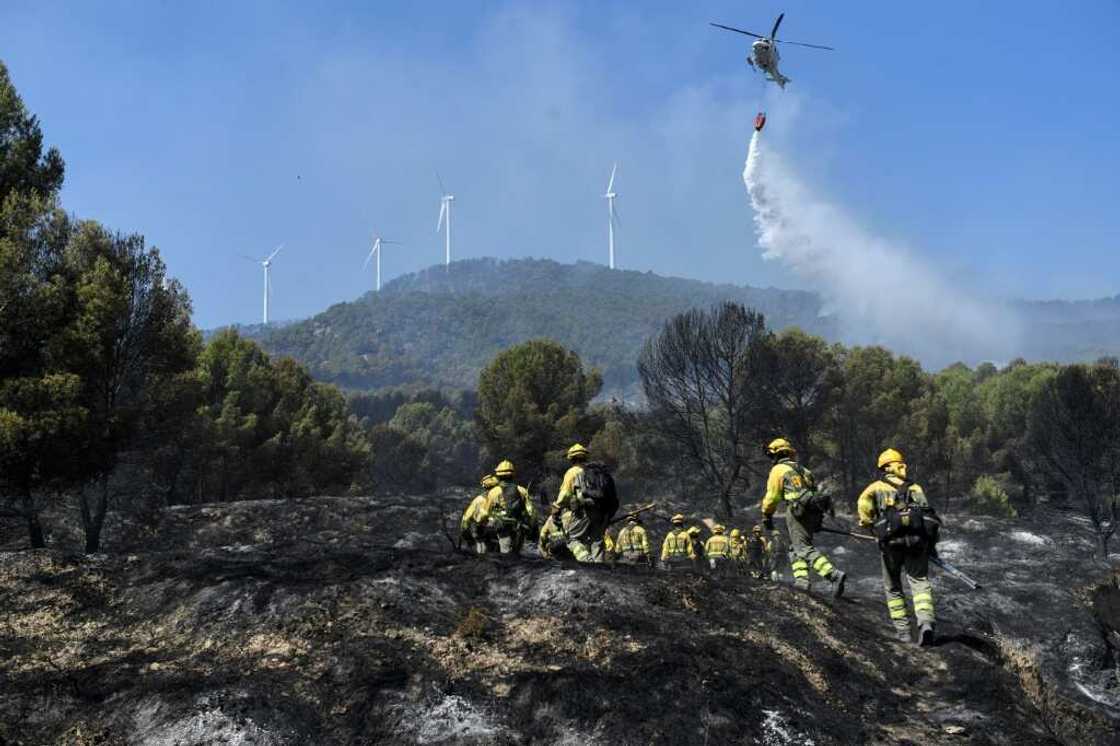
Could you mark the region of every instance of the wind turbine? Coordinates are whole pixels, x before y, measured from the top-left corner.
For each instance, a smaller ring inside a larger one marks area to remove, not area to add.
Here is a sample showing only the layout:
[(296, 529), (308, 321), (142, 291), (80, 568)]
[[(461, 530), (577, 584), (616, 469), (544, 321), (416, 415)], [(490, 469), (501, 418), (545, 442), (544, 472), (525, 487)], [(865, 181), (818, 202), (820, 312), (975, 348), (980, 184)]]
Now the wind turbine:
[(376, 277), (375, 288), (377, 292), (381, 292), (381, 262), (382, 246), (385, 244), (395, 244), (399, 245), (399, 242), (384, 240), (379, 233), (374, 232), (373, 240), (373, 245), (363, 265), (363, 269), (367, 268), (372, 258), (376, 255), (375, 268), (376, 266)]
[(437, 172), (437, 180), (439, 180), (441, 192), (441, 205), (437, 227), (437, 234), (445, 228), (445, 268), (449, 269), (451, 258), (451, 205), (455, 198), (452, 194), (448, 193), (443, 184), (442, 180)]
[(259, 263), (262, 267), (264, 272), (263, 320), (263, 324), (267, 325), (269, 322), (269, 303), (271, 292), (270, 270), (274, 257), (284, 248), (282, 243), (266, 258), (262, 260), (255, 259), (242, 254), (242, 258), (255, 263)]
[(613, 166), (606, 191), (603, 196), (608, 202), (608, 228), (609, 250), (609, 268), (613, 270), (615, 267), (615, 227), (618, 221), (615, 205), (615, 200), (618, 195), (613, 189), (617, 168), (617, 161)]

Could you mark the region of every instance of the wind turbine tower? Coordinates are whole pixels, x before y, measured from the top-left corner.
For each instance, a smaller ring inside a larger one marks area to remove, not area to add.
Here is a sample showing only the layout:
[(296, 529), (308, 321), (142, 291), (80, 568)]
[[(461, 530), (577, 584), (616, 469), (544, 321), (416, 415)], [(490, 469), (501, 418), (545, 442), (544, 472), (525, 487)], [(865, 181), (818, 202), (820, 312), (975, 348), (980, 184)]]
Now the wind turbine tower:
[(617, 168), (617, 163), (615, 163), (612, 168), (611, 174), (606, 192), (603, 196), (608, 202), (608, 232), (609, 254), (609, 261), (608, 265), (611, 270), (615, 269), (615, 227), (618, 219), (615, 207), (615, 200), (618, 195), (613, 189)]
[(272, 262), (275, 257), (284, 246), (280, 245), (269, 255), (265, 259), (261, 260), (242, 255), (246, 260), (262, 265), (264, 276), (263, 311), (263, 324), (267, 325), (269, 322), (269, 304), (271, 293), (271, 286), (270, 273)]
[(381, 262), (382, 246), (386, 244), (399, 244), (399, 242), (384, 240), (379, 233), (375, 233), (373, 237), (373, 245), (363, 265), (363, 269), (367, 268), (371, 259), (375, 259), (375, 289), (378, 294), (381, 290)]
[(449, 269), (451, 258), (451, 207), (455, 197), (446, 191), (441, 178), (437, 175), (441, 190), (441, 205), (437, 227), (437, 233), (444, 229), (445, 235), (445, 268)]

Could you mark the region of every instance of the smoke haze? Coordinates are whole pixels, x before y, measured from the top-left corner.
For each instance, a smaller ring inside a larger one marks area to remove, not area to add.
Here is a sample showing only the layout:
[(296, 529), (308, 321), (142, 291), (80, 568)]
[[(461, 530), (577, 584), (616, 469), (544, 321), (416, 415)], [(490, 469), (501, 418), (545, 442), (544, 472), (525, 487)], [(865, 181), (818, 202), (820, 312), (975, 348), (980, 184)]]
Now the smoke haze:
[(844, 324), (847, 342), (883, 344), (898, 352), (915, 356), (928, 364), (942, 365), (959, 360), (970, 362), (1005, 359), (1018, 350), (1021, 330), (1018, 318), (1003, 302), (985, 299), (979, 290), (958, 286), (904, 247), (871, 233), (839, 207), (816, 195), (784, 164), (778, 155), (762, 145), (762, 132), (756, 130), (751, 139), (743, 176), (753, 209), (758, 243), (765, 259), (778, 260), (819, 291)]

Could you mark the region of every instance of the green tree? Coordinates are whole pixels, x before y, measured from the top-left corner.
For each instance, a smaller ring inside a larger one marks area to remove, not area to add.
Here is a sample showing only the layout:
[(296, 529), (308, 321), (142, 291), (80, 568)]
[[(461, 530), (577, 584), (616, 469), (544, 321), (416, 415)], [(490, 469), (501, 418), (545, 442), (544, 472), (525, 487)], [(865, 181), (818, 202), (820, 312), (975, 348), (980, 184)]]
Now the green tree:
[(193, 493), (200, 499), (230, 500), (265, 497), (298, 497), (324, 491), (349, 491), (369, 458), (369, 440), (340, 392), (331, 386), (314, 382), (307, 370), (288, 357), (274, 361), (253, 342), (229, 329), (213, 337), (200, 357), (199, 371), (203, 386), (201, 412), (203, 436), (192, 456)]
[(66, 251), (66, 269), (72, 306), (71, 320), (63, 332), (64, 366), (82, 377), (81, 400), (89, 414), (88, 439), (81, 454), (88, 472), (97, 479), (94, 488), (79, 490), (78, 499), (88, 552), (98, 552), (106, 512), (111, 499), (110, 478), (122, 452), (134, 445), (147, 410), (158, 398), (152, 396), (153, 389), (195, 368), (201, 338), (190, 323), (190, 301), (178, 283), (168, 280), (158, 250), (145, 247), (142, 237), (114, 235), (92, 221), (80, 223)]
[(87, 414), (78, 398), (79, 378), (56, 368), (55, 357), (60, 350), (57, 331), (67, 322), (66, 290), (61, 271), (71, 223), (56, 205), (56, 195), (63, 182), (64, 166), (56, 149), (43, 152), (42, 134), (36, 119), (29, 114), (10, 80), (6, 67), (0, 62), (0, 442), (5, 446), (0, 456), (0, 496), (10, 505), (3, 509), (25, 518), (32, 547), (45, 545), (37, 498), (74, 474), (70, 457), (77, 445)]
[(1066, 499), (1079, 508), (1089, 520), (1097, 539), (1102, 558), (1108, 558), (1108, 545), (1120, 522), (1120, 376), (1120, 369), (1114, 364), (1072, 365), (1064, 368), (1044, 386), (1034, 403), (1029, 422), (1029, 437), (1031, 445), (1064, 490)]
[(821, 427), (829, 414), (842, 388), (843, 378), (838, 359), (840, 347), (830, 345), (819, 337), (813, 336), (795, 328), (786, 330), (774, 336), (770, 342), (768, 359), (772, 369), (767, 375), (777, 406), (776, 418), (782, 435), (792, 439), (804, 461), (811, 463), (817, 451), (816, 443), (824, 434)]
[(601, 378), (597, 370), (585, 371), (578, 355), (549, 340), (534, 340), (510, 348), (496, 356), (479, 376), (476, 422), (479, 435), (492, 459), (509, 458), (517, 465), (522, 479), (541, 474), (548, 453), (562, 450), (576, 440), (588, 441), (598, 428), (587, 413), (588, 405), (601, 388)]
[(844, 384), (837, 401), (830, 427), (834, 462), (845, 493), (854, 497), (866, 482), (875, 476), (876, 456), (886, 446), (902, 447), (910, 460), (921, 457), (914, 449), (906, 453), (911, 403), (920, 398), (926, 389), (926, 377), (917, 362), (905, 357), (897, 358), (883, 347), (857, 347), (846, 351), (841, 360)]
[(1020, 501), (1028, 506), (1034, 503), (1045, 472), (1036, 450), (1030, 447), (1028, 440), (1029, 420), (1038, 398), (1058, 372), (1059, 366), (1052, 364), (1029, 364), (1020, 359), (1013, 361), (995, 376), (988, 378), (981, 383), (979, 393), (988, 426), (987, 438), (993, 470), (999, 474), (1006, 474), (1009, 481), (1018, 486)]
[(29, 113), (11, 80), (6, 66), (0, 61), (0, 204), (12, 193), (37, 193), (40, 197), (49, 198), (57, 194), (63, 183), (65, 169), (63, 160), (58, 150), (53, 147), (43, 152), (43, 137), (37, 118)]

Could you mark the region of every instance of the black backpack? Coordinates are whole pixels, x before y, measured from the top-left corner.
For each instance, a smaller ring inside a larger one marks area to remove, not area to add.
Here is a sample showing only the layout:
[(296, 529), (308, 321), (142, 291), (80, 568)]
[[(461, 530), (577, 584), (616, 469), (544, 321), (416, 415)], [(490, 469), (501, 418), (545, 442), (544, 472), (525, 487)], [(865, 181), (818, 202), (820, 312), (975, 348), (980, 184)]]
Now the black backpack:
[(576, 478), (575, 487), (580, 500), (585, 506), (592, 506), (608, 520), (614, 516), (620, 506), (615, 483), (613, 477), (605, 465), (596, 461), (583, 465), (582, 474)]
[(909, 491), (914, 482), (904, 481), (898, 486), (883, 481), (896, 490), (895, 504), (883, 507), (874, 525), (874, 531), (881, 544), (888, 544), (892, 546), (914, 546), (926, 542), (933, 546), (937, 542), (940, 525), (940, 520), (931, 508), (921, 506), (911, 500)]
[(504, 505), (503, 517), (509, 522), (523, 523), (527, 523), (527, 513), (523, 498), (516, 483), (510, 481), (501, 483), (502, 497), (502, 501)]
[(797, 473), (804, 485), (805, 490), (797, 500), (788, 502), (788, 510), (799, 520), (804, 520), (808, 518), (819, 519), (832, 511), (832, 496), (818, 491), (815, 479), (798, 464), (791, 464), (793, 470)]

